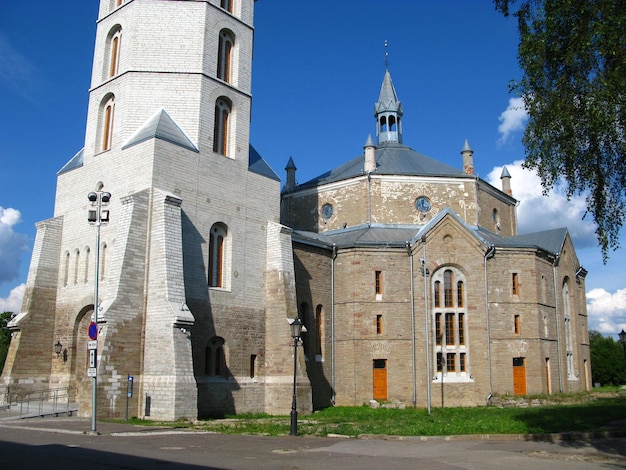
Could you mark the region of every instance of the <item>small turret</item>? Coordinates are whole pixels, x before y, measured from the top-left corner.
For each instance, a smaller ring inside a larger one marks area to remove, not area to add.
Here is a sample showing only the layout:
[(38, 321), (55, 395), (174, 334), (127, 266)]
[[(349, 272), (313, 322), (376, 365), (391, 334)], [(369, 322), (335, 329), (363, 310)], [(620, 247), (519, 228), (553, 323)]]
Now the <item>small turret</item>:
[(474, 175), (473, 152), (471, 148), (467, 139), (465, 139), (464, 145), (462, 149), (461, 154), (463, 158), (463, 173), (469, 175)]
[(511, 176), (506, 167), (507, 166), (504, 166), (500, 177), (502, 182), (502, 191), (509, 195), (510, 196), (512, 196), (511, 183), (510, 185), (511, 177)]
[(370, 133), (364, 147), (365, 152), (364, 159), (364, 169), (365, 173), (370, 173), (376, 171), (375, 151), (376, 147), (373, 139)]
[(290, 191), (295, 189), (296, 183), (296, 171), (297, 169), (293, 160), (291, 156), (285, 168), (286, 172), (286, 178), (285, 191)]

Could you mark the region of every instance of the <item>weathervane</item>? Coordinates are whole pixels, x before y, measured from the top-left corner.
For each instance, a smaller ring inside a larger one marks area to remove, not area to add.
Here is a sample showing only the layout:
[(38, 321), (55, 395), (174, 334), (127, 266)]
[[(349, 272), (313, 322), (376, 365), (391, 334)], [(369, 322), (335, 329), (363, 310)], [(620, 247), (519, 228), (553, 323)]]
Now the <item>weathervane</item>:
[(388, 42), (386, 39), (384, 43), (385, 51), (385, 66), (386, 70), (388, 69), (389, 61), (388, 59), (389, 55), (387, 48), (388, 48)]

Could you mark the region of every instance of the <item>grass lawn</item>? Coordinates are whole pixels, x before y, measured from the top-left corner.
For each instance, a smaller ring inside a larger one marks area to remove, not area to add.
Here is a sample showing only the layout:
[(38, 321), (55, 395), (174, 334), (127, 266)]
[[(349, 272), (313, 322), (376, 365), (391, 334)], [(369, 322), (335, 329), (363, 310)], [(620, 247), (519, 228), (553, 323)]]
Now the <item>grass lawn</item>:
[[(510, 407), (500, 408), (495, 406), (468, 408), (432, 408), (429, 415), (426, 409), (411, 408), (401, 409), (394, 408), (346, 407), (337, 406), (325, 409), (309, 415), (299, 415), (298, 426), (298, 435), (326, 436), (330, 434), (353, 436), (364, 434), (378, 434), (402, 436), (438, 436), (476, 434), (522, 434), (596, 431), (614, 420), (626, 420), (626, 391), (613, 389), (610, 393), (595, 392), (571, 395), (555, 395), (550, 397), (556, 404), (534, 407)], [(289, 416), (249, 415), (238, 415), (222, 419), (200, 421), (195, 423), (180, 421), (174, 425), (181, 427), (190, 427), (222, 433), (241, 434), (287, 435), (290, 429)], [(626, 425), (618, 429), (626, 432)], [(146, 424), (145, 420), (136, 422)]]

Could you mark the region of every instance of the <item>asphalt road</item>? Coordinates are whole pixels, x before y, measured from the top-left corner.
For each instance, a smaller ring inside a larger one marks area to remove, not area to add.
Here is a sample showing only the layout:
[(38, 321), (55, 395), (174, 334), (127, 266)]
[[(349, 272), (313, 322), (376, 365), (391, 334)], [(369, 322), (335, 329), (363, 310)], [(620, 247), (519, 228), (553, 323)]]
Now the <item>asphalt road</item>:
[(16, 421), (0, 421), (0, 469), (88, 469), (92, 470), (141, 469), (281, 469), (319, 470), (323, 468), (355, 470), (380, 469), (388, 470), (417, 468), (442, 470), (463, 469), (554, 469), (561, 470), (626, 469), (626, 438), (609, 437), (597, 439), (560, 440), (556, 435), (535, 440), (522, 440), (521, 436), (488, 436), (437, 438), (423, 438), (415, 437), (400, 439), (373, 437), (366, 439), (295, 437), (275, 437), (228, 435), (107, 423), (97, 423), (98, 434), (90, 433), (91, 421), (73, 418), (36, 418)]

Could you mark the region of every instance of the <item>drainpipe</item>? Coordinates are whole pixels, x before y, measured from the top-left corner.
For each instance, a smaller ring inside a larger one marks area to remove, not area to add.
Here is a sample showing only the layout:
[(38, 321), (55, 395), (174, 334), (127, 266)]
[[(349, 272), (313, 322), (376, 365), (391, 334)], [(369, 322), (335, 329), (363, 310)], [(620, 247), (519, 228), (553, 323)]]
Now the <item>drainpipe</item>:
[(416, 406), (417, 387), (416, 378), (416, 342), (414, 298), (413, 255), (410, 242), (406, 240), (406, 247), (409, 258), (410, 276), (410, 297), (411, 319), (411, 335), (412, 357), (412, 367), (413, 399), (413, 406)]
[(558, 310), (559, 306), (558, 298), (557, 283), (557, 276), (556, 269), (558, 264), (559, 258), (559, 253), (557, 253), (553, 265), (553, 280), (555, 300), (555, 315), (556, 323), (557, 345), (557, 360), (559, 375), (559, 390), (562, 394), (563, 390), (562, 368), (561, 357), (561, 346), (560, 331)]
[(495, 255), (495, 246), (492, 245), (487, 251), (484, 256), (484, 286), (485, 292), (486, 314), (487, 338), (487, 346), (489, 370), (489, 393), (487, 399), (487, 405), (493, 395), (492, 374), (491, 340), (490, 327), (489, 293), (488, 288), (489, 288), (487, 266), (487, 261)]
[(423, 256), (422, 260), (422, 272), (424, 280), (424, 297), (425, 319), (426, 357), (426, 368), (427, 378), (426, 382), (427, 386), (427, 411), (429, 416), (431, 413), (431, 383), (432, 379), (431, 370), (431, 361), (430, 338), (429, 313), (428, 304), (428, 275), (426, 265), (426, 238), (422, 237), (421, 241), (422, 241)]
[(368, 221), (367, 223), (368, 227), (371, 226), (371, 174), (369, 171), (367, 174), (367, 199)]
[(336, 397), (335, 386), (335, 290), (334, 286), (335, 272), (335, 260), (337, 256), (337, 247), (334, 243), (332, 248), (331, 269), (331, 400), (334, 406)]

